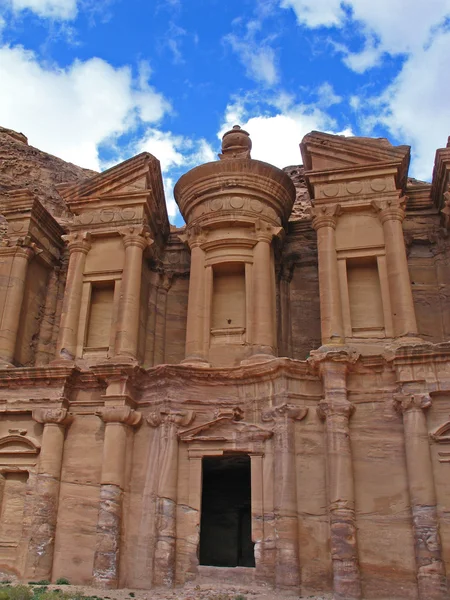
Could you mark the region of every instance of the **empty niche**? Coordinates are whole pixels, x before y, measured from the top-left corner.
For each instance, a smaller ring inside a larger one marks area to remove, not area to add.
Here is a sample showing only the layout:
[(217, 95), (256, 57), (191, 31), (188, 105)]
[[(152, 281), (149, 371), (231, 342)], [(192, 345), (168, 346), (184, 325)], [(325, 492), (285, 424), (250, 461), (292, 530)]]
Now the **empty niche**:
[(245, 276), (245, 267), (244, 263), (222, 263), (213, 267), (213, 289), (211, 323), (211, 332), (213, 336), (219, 339), (225, 335), (228, 339), (231, 336), (241, 339), (245, 331), (246, 321), (246, 299)]
[(24, 507), (28, 474), (27, 472), (9, 472), (3, 474), (3, 491), (0, 509), (0, 549), (6, 549), (17, 546), (20, 541), (22, 532)]
[(356, 337), (362, 336), (367, 337), (375, 336), (376, 337), (384, 336), (384, 317), (381, 290), (377, 261), (376, 257), (366, 257), (364, 258), (357, 258), (347, 259), (347, 277), (352, 333)]
[(111, 326), (113, 311), (114, 289), (114, 281), (109, 282), (97, 282), (92, 285), (86, 343), (87, 349), (108, 350), (110, 343)]

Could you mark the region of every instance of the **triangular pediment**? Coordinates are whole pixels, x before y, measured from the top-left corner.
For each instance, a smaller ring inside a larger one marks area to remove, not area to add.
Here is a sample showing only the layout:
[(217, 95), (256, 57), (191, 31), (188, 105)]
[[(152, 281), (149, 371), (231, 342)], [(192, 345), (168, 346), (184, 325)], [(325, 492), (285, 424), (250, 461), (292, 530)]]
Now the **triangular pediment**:
[(406, 176), (410, 158), (410, 147), (405, 145), (394, 146), (385, 138), (348, 137), (339, 135), (334, 135), (313, 131), (304, 137), (300, 146), (305, 169), (309, 171), (328, 171), (382, 164), (398, 164), (402, 172), (402, 176)]
[(64, 184), (59, 187), (59, 192), (68, 204), (81, 201), (91, 197), (96, 199), (107, 196), (124, 195), (148, 191), (152, 189), (162, 188), (162, 179), (159, 161), (149, 153), (142, 153), (86, 180), (68, 185)]
[(187, 442), (193, 442), (197, 441), (206, 442), (233, 442), (245, 438), (246, 441), (261, 441), (269, 438), (273, 435), (271, 430), (254, 424), (243, 421), (237, 421), (227, 417), (220, 417), (214, 420), (184, 431), (179, 434), (180, 441)]

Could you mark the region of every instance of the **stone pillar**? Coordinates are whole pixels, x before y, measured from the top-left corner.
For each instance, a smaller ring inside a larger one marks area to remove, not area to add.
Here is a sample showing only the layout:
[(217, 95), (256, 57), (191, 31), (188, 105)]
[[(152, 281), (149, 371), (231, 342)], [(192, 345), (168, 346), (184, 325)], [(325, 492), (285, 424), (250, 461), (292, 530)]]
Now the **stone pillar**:
[(2, 248), (2, 254), (9, 257), (11, 265), (7, 282), (7, 286), (1, 320), (0, 331), (0, 363), (6, 363), (6, 366), (13, 365), (16, 342), (20, 319), (28, 266), (29, 261), (38, 253), (43, 252), (37, 249), (36, 245), (26, 239), (16, 246)]
[(405, 214), (406, 197), (402, 198), (380, 201), (374, 201), (372, 205), (378, 213), (383, 226), (390, 297), (395, 337), (417, 336), (417, 326), (406, 253), (402, 225)]
[(48, 364), (53, 357), (53, 352), (51, 351), (53, 334), (59, 291), (60, 267), (54, 267), (51, 272), (49, 277), (45, 302), (44, 311), (39, 332), (39, 339), (36, 352), (36, 365)]
[(271, 239), (280, 232), (282, 228), (275, 228), (263, 221), (257, 221), (256, 226), (256, 236), (257, 242), (253, 250), (253, 300), (254, 304), (253, 321), (253, 355), (270, 358), (276, 354), (276, 333), (274, 329), (274, 317), (276, 296), (275, 291)]
[(68, 244), (70, 255), (66, 284), (56, 351), (56, 359), (74, 360), (76, 355), (78, 329), (82, 295), (83, 277), (86, 258), (91, 246), (90, 241), (90, 234), (85, 232), (76, 232), (62, 237)]
[(141, 300), (140, 296), (141, 290), (143, 251), (153, 243), (148, 233), (144, 231), (142, 227), (133, 226), (121, 229), (125, 250), (125, 259), (122, 277), (115, 341), (115, 356), (129, 360), (137, 360)]
[(347, 399), (346, 377), (348, 362), (351, 358), (346, 351), (336, 352), (336, 356), (320, 361), (320, 370), (324, 387), (324, 399), (319, 403), (318, 415), (325, 420), (327, 459), (327, 482), (330, 520), (331, 554), (333, 569), (334, 600), (356, 600), (361, 598), (361, 589), (356, 534), (355, 501), (351, 445), (350, 438), (349, 420), (354, 410), (353, 406)]
[(425, 410), (431, 406), (431, 400), (428, 394), (413, 394), (401, 393), (394, 396), (394, 405), (396, 409), (403, 417), (406, 463), (411, 507), (412, 511), (419, 600), (444, 600), (449, 597), (445, 571), (445, 565), (442, 558), (442, 550), (437, 513), (433, 468), (429, 445), (428, 432)]
[(205, 295), (205, 253), (201, 247), (204, 237), (202, 230), (197, 228), (191, 230), (186, 238), (188, 240), (191, 251), (191, 261), (189, 286), (188, 307), (186, 338), (186, 349), (184, 363), (202, 366), (208, 366), (208, 362), (204, 351), (205, 345), (204, 341)]
[(35, 491), (35, 499), (31, 527), (31, 532), (26, 563), (26, 576), (30, 579), (44, 579), (51, 580), (58, 509), (61, 470), (63, 457), (65, 429), (72, 421), (72, 417), (65, 408), (56, 409), (38, 408), (33, 411), (33, 419), (44, 425), (41, 448), (38, 466)]
[(116, 588), (119, 581), (119, 571), (122, 513), (123, 492), (125, 483), (126, 450), (127, 446), (127, 428), (137, 426), (141, 420), (142, 415), (126, 406), (105, 407), (97, 413), (106, 424), (104, 438), (103, 457), (96, 545), (93, 570), (93, 581), (98, 585), (105, 588)]
[(339, 279), (338, 263), (337, 259), (335, 233), (337, 218), (341, 212), (340, 204), (328, 207), (320, 207), (313, 209), (313, 219), (312, 224), (317, 233), (320, 298), (322, 344), (342, 344), (345, 340)]
[(274, 514), (276, 526), (276, 544), (275, 585), (279, 588), (300, 588), (299, 546), (298, 533), (298, 515), (296, 481), (295, 425), (295, 421), (303, 419), (307, 413), (307, 409), (285, 403), (264, 413), (262, 417), (263, 421), (274, 421), (274, 491)]
[(163, 364), (165, 360), (166, 319), (168, 293), (172, 283), (173, 273), (163, 273), (161, 277), (160, 283), (157, 290), (156, 299), (155, 339), (154, 354), (154, 360), (153, 365)]
[(153, 570), (153, 584), (158, 585), (163, 585), (171, 587), (175, 584), (176, 558), (176, 543), (177, 539), (176, 528), (177, 495), (178, 475), (178, 431), (180, 427), (189, 425), (193, 421), (195, 414), (191, 411), (164, 410), (157, 414), (150, 415), (147, 420), (150, 425), (154, 427), (160, 426), (160, 450), (159, 455), (163, 459), (158, 466), (159, 476), (157, 492), (156, 539)]

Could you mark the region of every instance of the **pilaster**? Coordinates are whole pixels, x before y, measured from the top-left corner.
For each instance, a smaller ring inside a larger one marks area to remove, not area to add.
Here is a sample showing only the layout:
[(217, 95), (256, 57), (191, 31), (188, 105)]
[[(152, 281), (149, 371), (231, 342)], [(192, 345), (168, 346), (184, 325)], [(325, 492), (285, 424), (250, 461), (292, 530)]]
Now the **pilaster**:
[(295, 432), (295, 422), (302, 420), (306, 416), (308, 409), (285, 403), (262, 413), (262, 422), (273, 422), (274, 458), (274, 509), (276, 528), (276, 544), (275, 585), (279, 588), (291, 588), (299, 589), (300, 583), (297, 494), (296, 469)]
[(105, 423), (105, 427), (99, 508), (97, 527), (96, 552), (94, 556), (93, 579), (96, 584), (105, 588), (117, 588), (119, 581), (119, 570), (123, 496), (125, 484), (125, 471), (127, 451), (127, 429), (137, 427), (140, 423), (143, 415), (126, 405), (111, 405), (99, 410), (97, 414)]
[(115, 353), (117, 357), (124, 358), (129, 360), (136, 361), (138, 348), (140, 300), (143, 254), (145, 249), (154, 243), (149, 234), (144, 227), (130, 226), (120, 230), (125, 248), (125, 261), (123, 270), (121, 291), (115, 340)]
[(75, 360), (77, 345), (77, 337), (82, 295), (83, 277), (84, 269), (87, 255), (91, 247), (91, 236), (89, 232), (83, 231), (79, 231), (63, 236), (63, 240), (67, 243), (70, 254), (66, 284), (57, 343), (56, 360), (71, 361)]
[(154, 585), (163, 585), (171, 587), (175, 584), (176, 556), (176, 547), (177, 535), (176, 526), (178, 471), (178, 433), (181, 427), (185, 427), (191, 424), (195, 417), (195, 413), (191, 411), (167, 409), (163, 409), (157, 413), (153, 413), (147, 417), (148, 424), (159, 429), (160, 454), (162, 461), (159, 466), (159, 472), (156, 508), (157, 512), (156, 531), (156, 541), (154, 553), (153, 576)]
[(405, 390), (394, 396), (394, 407), (403, 418), (406, 464), (413, 524), (419, 600), (443, 600), (448, 597), (448, 590), (439, 531), (433, 470), (428, 437), (428, 430), (425, 412), (431, 405), (431, 399), (428, 393), (412, 393)]
[(350, 366), (358, 359), (358, 355), (346, 347), (339, 351), (314, 352), (311, 360), (318, 368), (322, 378), (324, 387), (324, 397), (318, 407), (318, 416), (325, 421), (327, 469), (327, 482), (330, 524), (331, 554), (333, 569), (333, 582), (334, 596), (336, 600), (359, 600), (362, 596), (356, 530), (354, 479), (350, 428), (349, 423), (355, 407), (347, 398), (347, 373)]
[(44, 425), (35, 489), (35, 501), (31, 526), (31, 533), (26, 564), (26, 576), (31, 579), (44, 579), (51, 580), (52, 572), (60, 486), (61, 471), (64, 448), (65, 430), (72, 423), (73, 417), (66, 408), (37, 408), (32, 412), (33, 420)]

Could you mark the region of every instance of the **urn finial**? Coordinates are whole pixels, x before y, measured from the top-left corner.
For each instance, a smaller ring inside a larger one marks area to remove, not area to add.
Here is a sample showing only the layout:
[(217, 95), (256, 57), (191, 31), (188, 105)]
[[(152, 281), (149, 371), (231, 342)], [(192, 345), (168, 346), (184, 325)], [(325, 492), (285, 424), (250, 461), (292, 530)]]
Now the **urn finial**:
[(234, 125), (233, 128), (225, 133), (222, 138), (222, 153), (218, 155), (221, 160), (239, 158), (251, 158), (250, 153), (252, 147), (252, 143), (248, 132), (244, 130), (238, 125)]

